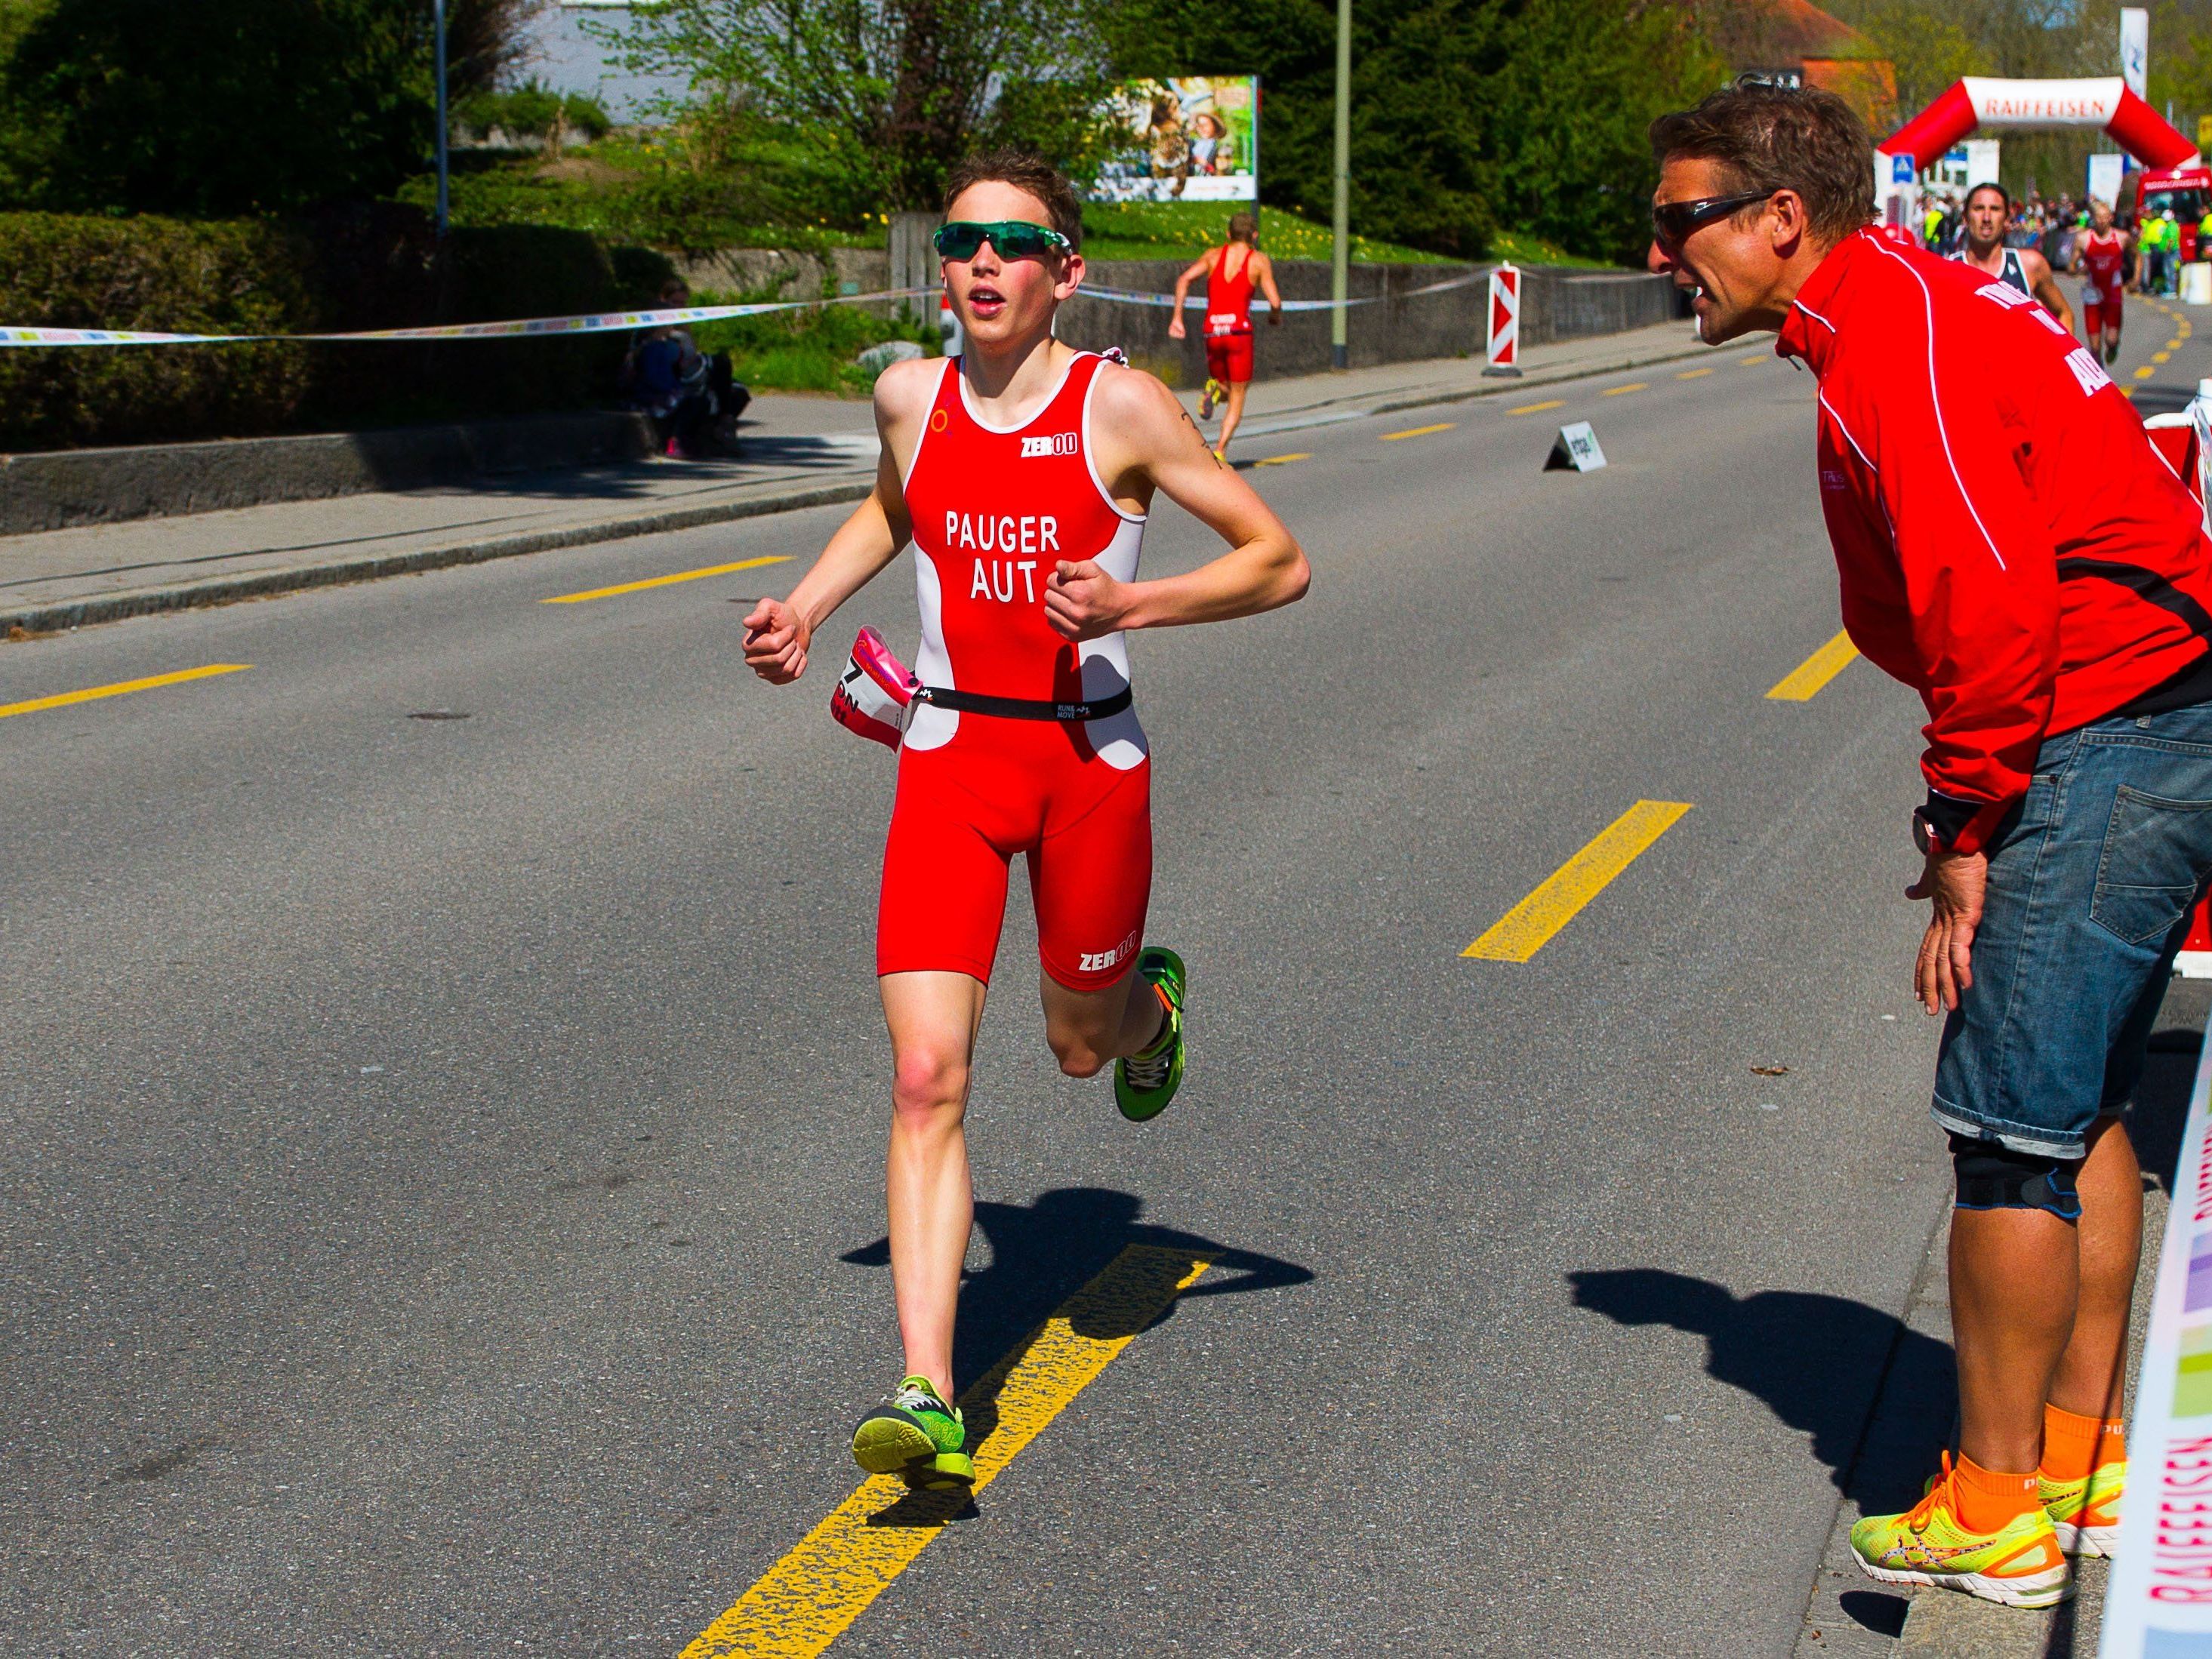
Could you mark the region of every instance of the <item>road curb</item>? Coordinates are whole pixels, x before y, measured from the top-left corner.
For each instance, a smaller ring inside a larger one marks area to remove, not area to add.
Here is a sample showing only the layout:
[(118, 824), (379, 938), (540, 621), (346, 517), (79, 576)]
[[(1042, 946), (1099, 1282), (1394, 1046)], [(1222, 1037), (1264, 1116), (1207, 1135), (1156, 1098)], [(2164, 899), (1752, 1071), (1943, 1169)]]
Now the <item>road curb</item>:
[(872, 473), (866, 477), (768, 493), (736, 501), (682, 507), (379, 556), (371, 556), (0, 610), (0, 632), (15, 629), (43, 633), (180, 609), (200, 607), (647, 535), (864, 499), (873, 487)]
[[(0, 610), (0, 634), (15, 629), (43, 633), (176, 610), (201, 607), (657, 533), (863, 499), (873, 487), (873, 474), (867, 477), (767, 493), (738, 501), (660, 511), (485, 539), (451, 543), (402, 553), (364, 556)], [(1699, 343), (1677, 349), (1530, 374), (1520, 380), (1364, 403), (1349, 396), (1340, 401), (1369, 416), (1510, 394), (1674, 362), (1715, 349)], [(1325, 408), (1340, 400), (1330, 399), (1301, 408)]]

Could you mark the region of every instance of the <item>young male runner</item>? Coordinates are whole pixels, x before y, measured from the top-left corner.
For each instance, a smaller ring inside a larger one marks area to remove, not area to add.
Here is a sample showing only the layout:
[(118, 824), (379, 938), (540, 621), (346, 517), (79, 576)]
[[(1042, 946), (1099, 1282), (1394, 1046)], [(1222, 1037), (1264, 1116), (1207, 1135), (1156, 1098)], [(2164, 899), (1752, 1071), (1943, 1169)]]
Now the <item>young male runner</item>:
[(1972, 187), (1966, 199), (1964, 232), (1958, 249), (1951, 257), (1997, 278), (2022, 294), (2037, 299), (2071, 334), (2075, 323), (2073, 313), (2045, 258), (2033, 248), (2014, 248), (2004, 242), (2013, 208), (2008, 193), (2000, 185), (1987, 182)]
[[(860, 1466), (927, 1487), (960, 1487), (974, 1477), (951, 1372), (956, 1303), (973, 1213), (963, 1120), (976, 1033), (1001, 927), (1010, 859), (1024, 854), (1035, 901), (1047, 1039), (1066, 1074), (1088, 1078), (1114, 1060), (1120, 1110), (1141, 1122), (1166, 1107), (1183, 1075), (1184, 966), (1173, 951), (1141, 944), (1152, 871), (1148, 744), (1132, 707), (1123, 630), (1232, 619), (1296, 601), (1310, 580), (1301, 548), (1255, 493), (1221, 462), (1161, 381), (1053, 338), (1054, 313), (1082, 281), (1080, 207), (1068, 183), (1045, 162), (1018, 152), (994, 152), (955, 168), (937, 241), (945, 284), (966, 341), (961, 357), (892, 365), (874, 388), (882, 455), (877, 483), (786, 601), (763, 599), (746, 618), (746, 662), (772, 684), (796, 680), (829, 617), (913, 542), (923, 630), (884, 863), (876, 963), (895, 1066), (888, 1178), (890, 1256), (907, 1372), (887, 1404), (861, 1420), (852, 1443)], [(1146, 511), (1162, 493), (1218, 532), (1231, 550), (1188, 574), (1141, 582), (1136, 576)]]
[(1225, 246), (1210, 249), (1178, 276), (1174, 295), (1174, 310), (1168, 331), (1171, 338), (1184, 338), (1183, 307), (1191, 283), (1203, 275), (1207, 283), (1205, 309), (1208, 378), (1200, 400), (1200, 419), (1210, 419), (1217, 404), (1225, 400), (1225, 413), (1214, 453), (1223, 457), (1242, 419), (1254, 368), (1253, 333), (1249, 309), (1255, 284), (1270, 301), (1270, 325), (1280, 325), (1283, 304), (1269, 257), (1256, 249), (1256, 219), (1248, 212), (1231, 215)]
[(2093, 350), (2101, 349), (2105, 363), (2116, 362), (2121, 335), (2124, 264), (2128, 244), (2127, 234), (2114, 228), (2112, 208), (2100, 199), (2091, 203), (2091, 229), (2075, 239), (2074, 270), (2083, 276), (2084, 338)]

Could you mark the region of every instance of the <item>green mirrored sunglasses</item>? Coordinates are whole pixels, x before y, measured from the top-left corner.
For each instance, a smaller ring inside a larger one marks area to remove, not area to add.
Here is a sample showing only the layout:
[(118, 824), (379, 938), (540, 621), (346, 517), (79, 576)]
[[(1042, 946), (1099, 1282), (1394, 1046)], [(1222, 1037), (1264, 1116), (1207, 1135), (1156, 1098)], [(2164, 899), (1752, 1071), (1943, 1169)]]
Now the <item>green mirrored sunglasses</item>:
[(942, 224), (934, 234), (934, 246), (945, 258), (964, 261), (974, 258), (987, 239), (1002, 258), (1041, 258), (1054, 250), (1073, 251), (1070, 240), (1048, 227), (1026, 222), (955, 222)]

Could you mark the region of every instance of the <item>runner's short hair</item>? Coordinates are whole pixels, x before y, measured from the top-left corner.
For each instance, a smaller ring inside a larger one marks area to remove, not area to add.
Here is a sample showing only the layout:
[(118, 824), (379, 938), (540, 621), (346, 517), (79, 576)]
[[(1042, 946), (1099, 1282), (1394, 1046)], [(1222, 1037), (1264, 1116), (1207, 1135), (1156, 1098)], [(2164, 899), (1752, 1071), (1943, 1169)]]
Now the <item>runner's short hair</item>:
[(1966, 204), (1971, 208), (1975, 197), (1983, 191), (1995, 191), (2000, 197), (2001, 200), (2008, 210), (2012, 205), (2012, 200), (2008, 191), (2002, 185), (1995, 181), (1985, 180), (1972, 186), (1966, 193)]
[(1248, 212), (1240, 211), (1231, 215), (1227, 222), (1227, 234), (1231, 240), (1250, 241), (1256, 239), (1257, 225), (1255, 216)]
[(946, 181), (943, 207), (949, 215), (953, 202), (969, 187), (983, 182), (1005, 182), (1032, 195), (1045, 205), (1052, 228), (1067, 240), (1072, 248), (1080, 248), (1082, 232), (1081, 204), (1069, 180), (1052, 164), (1034, 153), (1010, 148), (992, 150), (970, 156), (955, 166)]
[(1874, 218), (1874, 181), (1871, 140), (1863, 123), (1842, 98), (1824, 91), (1741, 82), (1710, 94), (1693, 108), (1661, 116), (1650, 125), (1650, 137), (1656, 159), (1696, 158), (1717, 163), (1730, 193), (1792, 189), (1803, 199), (1814, 236), (1832, 246)]

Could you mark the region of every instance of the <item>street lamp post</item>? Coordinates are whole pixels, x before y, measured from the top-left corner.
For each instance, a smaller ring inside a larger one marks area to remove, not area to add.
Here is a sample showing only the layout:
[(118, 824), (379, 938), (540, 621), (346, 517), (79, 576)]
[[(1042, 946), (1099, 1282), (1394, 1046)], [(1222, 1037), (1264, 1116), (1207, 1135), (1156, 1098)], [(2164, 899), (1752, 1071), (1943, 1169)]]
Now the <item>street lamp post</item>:
[(1332, 367), (1340, 370), (1348, 368), (1346, 310), (1348, 284), (1350, 120), (1350, 87), (1352, 43), (1352, 0), (1338, 0), (1334, 137), (1332, 277)]
[(434, 0), (435, 100), (435, 164), (437, 185), (434, 233), (441, 240), (447, 234), (449, 214), (449, 174), (446, 0)]

